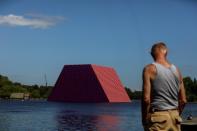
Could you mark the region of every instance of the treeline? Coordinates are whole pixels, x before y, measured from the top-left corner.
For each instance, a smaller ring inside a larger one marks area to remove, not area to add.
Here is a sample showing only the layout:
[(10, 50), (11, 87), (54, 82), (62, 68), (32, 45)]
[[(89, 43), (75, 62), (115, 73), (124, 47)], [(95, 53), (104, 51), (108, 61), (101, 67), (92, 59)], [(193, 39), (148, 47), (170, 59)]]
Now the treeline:
[(196, 78), (192, 79), (190, 78), (192, 77), (186, 77), (183, 79), (184, 85), (186, 90), (187, 100), (191, 102), (195, 102), (193, 101), (197, 102), (197, 82)]
[(142, 91), (133, 91), (129, 88), (125, 87), (125, 89), (130, 99), (133, 100), (133, 99), (136, 100), (141, 99)]
[[(197, 82), (196, 78), (192, 79), (191, 77), (185, 77), (183, 80), (186, 92), (187, 100), (189, 102), (197, 102)], [(131, 100), (136, 99), (141, 99), (142, 93), (141, 91), (133, 91), (129, 88), (125, 87), (126, 90), (128, 95), (129, 96)]]
[[(22, 85), (21, 83), (15, 82), (10, 81), (8, 77), (0, 75), (0, 98), (6, 99), (9, 98), (12, 93), (29, 93), (31, 98), (44, 98), (44, 99), (48, 97), (52, 89), (52, 87), (50, 86), (45, 86), (31, 85), (33, 86), (27, 85)], [(188, 101), (191, 102), (197, 101), (197, 81), (195, 78), (193, 79), (190, 77), (185, 77), (183, 80), (185, 86), (187, 98)], [(141, 99), (142, 92), (140, 91), (133, 91), (129, 88), (125, 87), (125, 89), (127, 93), (131, 100), (136, 99)]]
[(8, 77), (0, 75), (0, 98), (4, 99), (8, 99), (12, 93), (29, 93), (31, 98), (47, 98), (50, 93), (50, 92), (52, 88), (53, 87), (47, 86), (48, 87), (44, 86), (32, 85), (33, 86), (25, 85), (20, 84), (22, 83), (14, 82), (10, 81)]

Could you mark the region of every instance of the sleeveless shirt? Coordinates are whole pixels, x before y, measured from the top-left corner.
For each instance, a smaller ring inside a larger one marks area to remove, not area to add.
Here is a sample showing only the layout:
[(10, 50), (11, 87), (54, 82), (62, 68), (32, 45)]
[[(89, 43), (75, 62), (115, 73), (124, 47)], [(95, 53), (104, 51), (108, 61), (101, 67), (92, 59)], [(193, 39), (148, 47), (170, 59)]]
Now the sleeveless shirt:
[(172, 63), (171, 67), (168, 68), (158, 63), (153, 63), (153, 65), (155, 65), (157, 72), (155, 79), (152, 81), (151, 94), (152, 92), (151, 99), (151, 109), (166, 110), (178, 108), (178, 97), (180, 85), (179, 75), (178, 74), (177, 69)]

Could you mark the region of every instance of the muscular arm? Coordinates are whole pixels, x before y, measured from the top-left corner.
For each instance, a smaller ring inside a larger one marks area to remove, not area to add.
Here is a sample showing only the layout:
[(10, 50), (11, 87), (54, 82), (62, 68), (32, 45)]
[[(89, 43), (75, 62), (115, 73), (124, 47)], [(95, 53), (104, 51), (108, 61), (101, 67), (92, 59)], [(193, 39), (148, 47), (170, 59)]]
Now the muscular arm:
[(179, 114), (181, 115), (182, 112), (184, 108), (186, 103), (187, 103), (185, 91), (185, 89), (182, 76), (179, 70), (178, 71), (179, 75), (180, 79), (179, 77), (180, 81), (180, 85), (179, 96)]
[(153, 65), (149, 65), (145, 67), (143, 71), (143, 80), (142, 95), (142, 103), (141, 101), (142, 107), (141, 105), (142, 109), (141, 107), (142, 117), (142, 124), (145, 125), (147, 120), (148, 115), (150, 108), (151, 97), (150, 99), (151, 91), (151, 81), (152, 71)]

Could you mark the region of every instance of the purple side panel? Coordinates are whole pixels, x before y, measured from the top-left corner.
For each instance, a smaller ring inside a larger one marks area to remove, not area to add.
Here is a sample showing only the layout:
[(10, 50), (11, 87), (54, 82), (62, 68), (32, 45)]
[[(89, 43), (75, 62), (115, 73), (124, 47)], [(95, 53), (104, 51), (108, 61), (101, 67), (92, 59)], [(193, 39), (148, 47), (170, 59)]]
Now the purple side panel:
[(53, 89), (51, 94), (48, 99), (50, 101), (55, 101), (74, 102), (107, 102), (108, 100), (95, 74), (92, 69), (91, 65), (65, 65)]

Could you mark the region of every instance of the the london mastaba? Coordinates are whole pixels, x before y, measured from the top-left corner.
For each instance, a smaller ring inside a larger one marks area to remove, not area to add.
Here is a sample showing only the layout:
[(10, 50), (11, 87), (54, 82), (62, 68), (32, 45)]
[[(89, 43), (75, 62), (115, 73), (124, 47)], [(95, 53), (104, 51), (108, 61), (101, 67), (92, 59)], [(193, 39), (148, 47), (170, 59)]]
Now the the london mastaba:
[(107, 102), (105, 103), (112, 102), (130, 102), (130, 99), (127, 94), (122, 83), (118, 76), (118, 75), (114, 69), (110, 67), (95, 65), (89, 64), (85, 64), (87, 65), (65, 65), (62, 70), (58, 79), (57, 80), (55, 85), (49, 97), (48, 96), (48, 101), (52, 101), (71, 102)]

